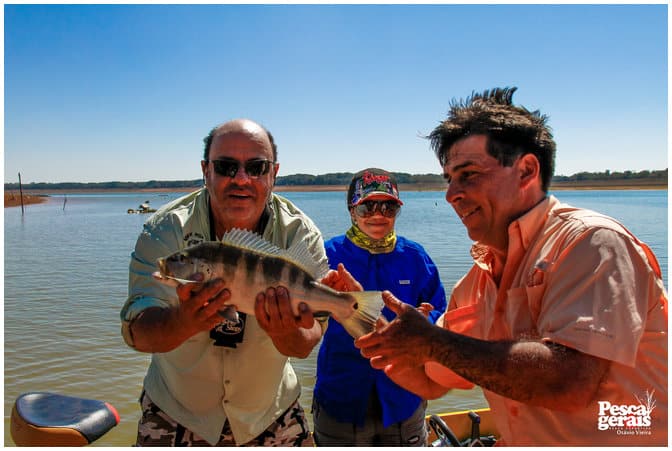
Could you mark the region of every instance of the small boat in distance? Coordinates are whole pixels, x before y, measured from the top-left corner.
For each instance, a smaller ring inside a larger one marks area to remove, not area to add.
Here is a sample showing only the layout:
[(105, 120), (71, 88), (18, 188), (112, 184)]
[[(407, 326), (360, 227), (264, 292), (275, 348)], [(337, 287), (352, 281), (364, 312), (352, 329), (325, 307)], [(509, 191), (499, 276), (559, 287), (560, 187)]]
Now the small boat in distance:
[(140, 214), (151, 213), (156, 212), (156, 209), (151, 208), (149, 204), (150, 200), (148, 200), (143, 203), (139, 205), (137, 209), (128, 209), (127, 212), (129, 214)]

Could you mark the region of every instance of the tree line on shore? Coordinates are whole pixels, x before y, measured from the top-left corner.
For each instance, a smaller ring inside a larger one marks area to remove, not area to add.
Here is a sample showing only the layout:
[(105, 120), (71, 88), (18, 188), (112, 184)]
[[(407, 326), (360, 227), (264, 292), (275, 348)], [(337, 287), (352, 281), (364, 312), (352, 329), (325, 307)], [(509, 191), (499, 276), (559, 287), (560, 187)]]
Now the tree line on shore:
[[(55, 183), (35, 182), (21, 185), (24, 190), (74, 190), (89, 189), (108, 190), (177, 189), (194, 188), (202, 186), (203, 180), (200, 178), (195, 180), (165, 181), (152, 180), (143, 182), (122, 182), (118, 181), (106, 182), (65, 182)], [(639, 181), (654, 183), (667, 184), (668, 176), (668, 169), (651, 171), (647, 170), (636, 172), (632, 171), (614, 172), (607, 170), (603, 172), (582, 172), (569, 176), (553, 176), (553, 182), (563, 183), (578, 182), (585, 183), (598, 182), (625, 183)], [(331, 186), (338, 185), (345, 186), (349, 184), (353, 174), (349, 172), (339, 172), (319, 175), (303, 174), (296, 174), (277, 177), (276, 186)], [(399, 184), (431, 184), (444, 183), (443, 177), (438, 174), (414, 174), (393, 172)], [(4, 183), (5, 190), (19, 190), (19, 183)]]

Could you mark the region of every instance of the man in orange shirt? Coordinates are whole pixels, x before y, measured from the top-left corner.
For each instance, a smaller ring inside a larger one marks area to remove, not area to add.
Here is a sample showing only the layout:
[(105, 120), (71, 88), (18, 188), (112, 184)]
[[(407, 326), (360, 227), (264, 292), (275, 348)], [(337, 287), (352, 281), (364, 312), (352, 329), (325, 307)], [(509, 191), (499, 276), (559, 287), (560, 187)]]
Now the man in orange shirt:
[(667, 296), (657, 261), (649, 248), (613, 219), (597, 213), (563, 204), (547, 192), (554, 170), (555, 144), (545, 115), (512, 104), (513, 87), (479, 93), (462, 102), (453, 102), (448, 118), (428, 136), (449, 184), (446, 196), (475, 242), (472, 251), (475, 266), (455, 285), (441, 328), (430, 324), (420, 313), (385, 292), (385, 304), (398, 314), (398, 319), (355, 342), (365, 357), (399, 384), (425, 397), (437, 397), (464, 379), (481, 387), (491, 407), (503, 444), (515, 446), (547, 445), (667, 445)]

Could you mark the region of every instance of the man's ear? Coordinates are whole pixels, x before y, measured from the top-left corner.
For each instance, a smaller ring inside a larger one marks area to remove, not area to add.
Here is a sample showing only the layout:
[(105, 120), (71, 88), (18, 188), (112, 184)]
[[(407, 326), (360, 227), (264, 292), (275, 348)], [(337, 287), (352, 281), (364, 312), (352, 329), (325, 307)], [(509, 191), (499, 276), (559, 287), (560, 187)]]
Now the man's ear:
[(203, 181), (203, 185), (205, 186), (207, 185), (208, 171), (208, 164), (206, 161), (202, 160), (201, 163), (202, 177)]
[(521, 187), (527, 187), (533, 182), (537, 180), (540, 182), (540, 165), (539, 161), (535, 155), (531, 153), (529, 153), (520, 157), (518, 162), (519, 170), (520, 175)]
[(273, 172), (273, 180), (272, 187), (276, 187), (275, 186), (277, 179), (277, 175), (279, 170), (280, 164), (278, 163), (274, 163), (273, 166), (272, 170)]

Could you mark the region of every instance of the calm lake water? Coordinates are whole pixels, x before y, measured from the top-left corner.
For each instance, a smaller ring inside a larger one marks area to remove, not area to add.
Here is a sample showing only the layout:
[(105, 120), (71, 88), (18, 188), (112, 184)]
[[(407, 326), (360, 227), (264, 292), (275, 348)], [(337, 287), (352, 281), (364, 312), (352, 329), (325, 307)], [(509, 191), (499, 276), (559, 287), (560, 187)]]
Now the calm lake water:
[[(139, 410), (137, 401), (150, 357), (127, 348), (120, 336), (119, 311), (126, 297), (129, 256), (146, 216), (125, 213), (148, 200), (156, 208), (180, 195), (176, 193), (164, 194), (128, 193), (72, 195), (55, 195), (45, 204), (27, 206), (23, 217), (20, 208), (5, 208), (4, 213), (5, 252), (4, 265), (4, 383), (5, 445), (13, 445), (9, 433), (9, 418), (13, 402), (19, 394), (29, 391), (51, 391), (108, 401), (118, 408), (122, 422), (94, 445), (101, 446), (127, 446), (134, 443)], [(421, 243), (436, 262), (447, 292), (472, 264), (469, 255), (470, 242), (462, 226), (440, 192), (403, 192), (404, 207), (397, 223), (398, 233)], [(573, 205), (590, 208), (615, 217), (652, 248), (659, 260), (668, 287), (668, 210), (667, 191), (563, 191), (556, 194), (560, 199)], [(345, 232), (349, 225), (344, 192), (281, 193), (292, 200), (312, 218), (327, 238)], [(456, 390), (441, 399), (429, 403), (432, 412), (487, 407), (479, 389), (467, 391)], [(311, 403), (316, 351), (307, 360), (292, 359), (303, 386), (302, 403), (308, 412)]]

